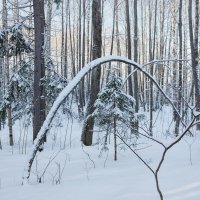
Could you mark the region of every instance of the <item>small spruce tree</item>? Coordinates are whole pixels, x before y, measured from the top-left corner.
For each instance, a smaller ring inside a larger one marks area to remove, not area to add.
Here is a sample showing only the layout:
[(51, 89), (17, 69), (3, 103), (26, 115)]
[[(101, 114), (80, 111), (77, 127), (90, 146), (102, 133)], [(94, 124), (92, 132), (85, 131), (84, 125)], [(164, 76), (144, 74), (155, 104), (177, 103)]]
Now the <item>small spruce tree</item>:
[(135, 101), (133, 97), (125, 93), (122, 88), (123, 84), (122, 79), (114, 73), (112, 73), (110, 79), (103, 89), (98, 95), (98, 98), (95, 103), (95, 109), (92, 115), (94, 115), (93, 116), (95, 120), (95, 124), (100, 127), (108, 126), (112, 124), (113, 124), (114, 144), (114, 160), (117, 160), (117, 136), (116, 138), (117, 130), (117, 122), (121, 122), (127, 125), (130, 124), (134, 123), (135, 119), (134, 114), (134, 110), (133, 106), (135, 103)]
[(10, 79), (9, 85), (7, 85), (5, 92), (0, 103), (0, 117), (2, 121), (4, 121), (6, 116), (6, 110), (9, 106), (11, 107), (13, 116), (12, 117), (12, 121), (14, 122), (22, 117), (26, 115), (29, 116), (27, 121), (27, 125), (29, 125), (31, 121), (30, 122), (31, 117), (32, 97), (32, 85), (33, 83), (31, 63), (25, 63), (23, 60), (20, 64), (19, 62), (18, 65), (14, 66), (13, 71), (17, 68), (16, 72), (13, 72), (13, 73)]

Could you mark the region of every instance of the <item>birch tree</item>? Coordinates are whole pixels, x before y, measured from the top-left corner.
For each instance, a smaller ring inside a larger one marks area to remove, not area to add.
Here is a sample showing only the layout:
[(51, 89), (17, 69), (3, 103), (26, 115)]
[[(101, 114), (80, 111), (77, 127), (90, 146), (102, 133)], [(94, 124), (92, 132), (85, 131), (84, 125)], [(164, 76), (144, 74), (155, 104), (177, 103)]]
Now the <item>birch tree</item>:
[[(8, 32), (5, 37), (6, 37), (6, 41), (4, 45), (5, 45), (5, 72), (6, 70), (5, 76), (6, 84), (8, 87), (10, 77), (10, 73), (9, 58), (8, 41)], [(14, 144), (13, 136), (12, 121), (12, 114), (11, 105), (9, 105), (9, 107), (7, 109), (8, 120), (9, 136), (9, 142), (10, 146), (13, 146)], [(7, 15), (8, 15), (7, 8), (7, 0), (3, 0), (3, 28), (6, 29), (8, 28)]]

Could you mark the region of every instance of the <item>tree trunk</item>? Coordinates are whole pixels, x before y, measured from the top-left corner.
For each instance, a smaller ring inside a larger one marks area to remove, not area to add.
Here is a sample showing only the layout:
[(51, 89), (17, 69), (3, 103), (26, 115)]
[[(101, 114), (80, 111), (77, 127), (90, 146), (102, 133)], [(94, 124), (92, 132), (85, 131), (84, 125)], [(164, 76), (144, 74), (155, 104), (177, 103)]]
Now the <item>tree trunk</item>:
[[(86, 29), (86, 5), (85, 0), (82, 2), (83, 6), (83, 28), (82, 43), (82, 68), (85, 64), (85, 54), (86, 46), (85, 48), (86, 43), (86, 39), (85, 41), (86, 35), (85, 33)], [(85, 92), (84, 81), (84, 77), (81, 83), (81, 92), (82, 90), (81, 95), (82, 95), (81, 98), (82, 105), (84, 108), (85, 104)]]
[[(4, 90), (5, 92), (4, 88), (5, 78), (3, 72), (4, 60), (3, 55), (0, 55), (0, 100), (1, 102), (4, 94)], [(2, 125), (4, 122), (4, 120), (2, 116), (0, 119), (0, 131), (2, 129)]]
[(65, 42), (64, 37), (64, 0), (62, 0), (61, 3), (61, 75), (64, 76), (64, 67), (65, 57), (64, 53), (65, 55), (64, 46), (64, 40)]
[[(79, 70), (81, 70), (84, 65), (85, 61), (85, 1), (83, 1), (79, 0), (79, 37), (78, 35), (79, 41), (78, 40), (79, 46), (79, 52), (78, 56), (79, 62)], [(80, 84), (79, 87), (79, 116), (81, 117), (83, 116), (84, 98), (84, 79), (83, 79)], [(81, 21), (82, 15), (82, 5), (83, 7), (83, 36), (82, 33), (82, 25)]]
[[(134, 0), (134, 61), (137, 62), (138, 62), (138, 50), (139, 52), (138, 43), (138, 24), (137, 7), (137, 0)], [(138, 73), (137, 70), (134, 74), (134, 96), (136, 105), (135, 106), (135, 112), (138, 113), (139, 109), (139, 96), (138, 79)], [(134, 69), (136, 69), (135, 67)]]
[[(129, 9), (129, 0), (125, 0), (125, 5), (126, 21), (127, 37), (127, 46), (128, 58), (131, 59), (132, 55), (131, 50), (132, 46), (131, 48), (131, 35), (130, 24)], [(133, 96), (133, 88), (132, 81), (132, 77), (131, 75), (128, 79), (128, 87), (129, 95)], [(131, 68), (132, 68), (129, 64), (128, 69), (128, 74), (132, 73), (131, 72)]]
[(72, 71), (72, 77), (75, 77), (76, 73), (75, 68), (75, 54), (74, 56), (75, 52), (73, 51), (75, 51), (73, 47), (73, 39), (72, 32), (71, 28), (72, 30), (71, 25), (71, 13), (69, 8), (69, 30), (70, 44), (71, 59)]
[[(94, 110), (94, 104), (98, 94), (100, 90), (100, 80), (101, 72), (100, 67), (99, 67), (92, 71), (91, 81), (90, 92), (85, 118), (85, 121), (83, 127), (81, 139), (84, 145), (90, 146), (92, 143), (93, 133), (94, 121), (93, 117), (90, 117)], [(93, 60), (97, 58), (101, 57), (102, 36), (102, 28), (101, 7), (101, 0), (93, 0), (92, 5), (92, 25), (93, 37), (92, 58)]]
[[(5, 58), (5, 62), (6, 70), (5, 68), (6, 74), (5, 82), (6, 86), (8, 86), (10, 81), (10, 73), (9, 58), (8, 39), (8, 35), (6, 35), (6, 42), (5, 46), (6, 50)], [(8, 120), (9, 134), (9, 142), (10, 146), (13, 146), (14, 144), (13, 138), (12, 121), (12, 114), (11, 105), (9, 105), (7, 109)], [(3, 28), (7, 29), (7, 1), (5, 0), (3, 0), (3, 12), (2, 16), (3, 20)]]
[[(189, 25), (190, 41), (191, 53), (192, 61), (192, 65), (193, 81), (195, 88), (195, 103), (196, 111), (200, 112), (200, 90), (199, 86), (198, 69), (198, 43), (199, 17), (199, 0), (196, 0), (195, 3), (195, 24), (194, 31), (194, 35), (193, 37), (193, 32), (192, 27), (193, 29), (192, 20), (192, 0), (189, 0), (189, 5), (188, 9), (189, 15)], [(200, 130), (200, 126), (198, 123), (197, 128), (199, 130)]]
[[(153, 133), (153, 129), (152, 131), (153, 125), (153, 83), (150, 79), (150, 85), (149, 100), (149, 105), (150, 119), (150, 123), (149, 128), (150, 134), (152, 137)], [(152, 35), (151, 25), (152, 17), (151, 8), (150, 1), (149, 3), (149, 60), (151, 61), (153, 60), (152, 49), (152, 38), (151, 33)], [(150, 65), (150, 73), (152, 77), (153, 75), (153, 65)]]
[[(182, 88), (182, 62), (179, 62), (179, 71), (178, 88), (178, 96), (177, 107), (180, 114), (181, 110), (182, 100), (182, 95), (185, 95), (181, 93), (183, 92)], [(179, 35), (179, 59), (182, 59), (182, 0), (180, 0), (179, 5), (179, 21), (178, 25)], [(175, 131), (175, 136), (178, 136), (179, 134), (180, 118), (178, 117), (176, 118)]]
[(0, 139), (0, 150), (2, 150), (1, 137)]
[(66, 14), (65, 29), (65, 43), (64, 47), (65, 45), (64, 50), (65, 50), (64, 57), (64, 76), (67, 80), (68, 78), (68, 24), (69, 8), (69, 0), (66, 0)]
[(114, 128), (113, 126), (114, 130), (114, 159), (116, 162), (117, 158), (117, 143), (116, 130), (116, 125), (117, 127), (116, 121), (116, 117), (114, 117), (114, 126), (113, 124)]
[[(121, 47), (120, 42), (119, 27), (119, 13), (118, 4), (118, 0), (115, 1), (116, 5), (116, 21), (115, 19), (116, 23), (116, 36), (117, 50), (117, 55), (120, 56), (121, 56)], [(121, 72), (121, 63), (118, 63), (119, 69), (118, 77), (119, 75), (120, 77), (122, 73)]]
[[(110, 55), (114, 54), (113, 53), (114, 40), (115, 28), (115, 20), (116, 12), (117, 0), (114, 0), (114, 5), (113, 16), (112, 29), (111, 42), (110, 51)], [(107, 75), (107, 81), (106, 79), (107, 83), (109, 78), (111, 71), (110, 73), (111, 69), (111, 61), (109, 64), (109, 67)]]
[[(53, 0), (48, 0), (47, 4), (47, 8), (46, 23), (46, 32), (45, 36), (46, 42), (46, 47), (45, 52), (46, 50), (45, 55), (46, 53), (45, 58), (47, 60), (45, 60), (48, 66), (48, 62), (50, 61), (51, 55), (51, 24), (52, 12), (52, 8)], [(50, 72), (50, 70), (47, 71)]]
[(43, 47), (44, 45), (44, 27), (45, 23), (44, 6), (44, 1), (40, 0), (33, 0), (34, 19), (34, 23), (35, 43), (35, 49), (34, 70), (34, 81), (33, 102), (33, 140), (35, 140), (40, 129), (45, 119), (45, 105), (44, 92), (44, 88), (42, 84), (41, 83), (41, 79), (45, 76), (44, 55)]
[(17, 23), (19, 22), (19, 4), (18, 0), (14, 0), (13, 3), (13, 14), (14, 22)]

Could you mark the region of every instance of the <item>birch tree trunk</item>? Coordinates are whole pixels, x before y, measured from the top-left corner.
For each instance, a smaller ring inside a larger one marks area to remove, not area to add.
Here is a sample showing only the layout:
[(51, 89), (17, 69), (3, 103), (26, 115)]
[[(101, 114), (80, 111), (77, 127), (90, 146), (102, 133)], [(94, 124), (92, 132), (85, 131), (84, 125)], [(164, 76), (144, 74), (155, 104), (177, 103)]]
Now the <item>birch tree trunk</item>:
[[(6, 74), (5, 82), (6, 86), (8, 86), (10, 78), (10, 74), (9, 57), (8, 40), (8, 35), (6, 35), (6, 42), (5, 46), (6, 50), (5, 61), (5, 69), (6, 73), (5, 76)], [(9, 136), (9, 142), (10, 146), (13, 146), (14, 144), (13, 137), (12, 120), (12, 114), (11, 105), (9, 105), (7, 109), (8, 120)], [(7, 29), (7, 0), (3, 0), (3, 28)]]
[(46, 62), (47, 64), (50, 60), (51, 56), (51, 26), (52, 12), (52, 8), (53, 0), (48, 0), (47, 3), (47, 7), (46, 22), (46, 33), (45, 37), (46, 41), (46, 47), (45, 51), (46, 55), (45, 54), (46, 58)]

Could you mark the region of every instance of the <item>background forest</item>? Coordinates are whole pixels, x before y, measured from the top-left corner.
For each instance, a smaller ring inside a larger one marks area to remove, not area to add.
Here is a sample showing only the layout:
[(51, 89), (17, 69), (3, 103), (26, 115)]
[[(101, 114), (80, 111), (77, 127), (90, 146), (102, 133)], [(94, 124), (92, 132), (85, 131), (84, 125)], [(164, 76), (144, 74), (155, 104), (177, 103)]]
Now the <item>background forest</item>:
[[(179, 156), (185, 151), (189, 152), (189, 159), (192, 166), (192, 145), (200, 139), (198, 135), (200, 128), (199, 118), (200, 112), (200, 47), (199, 18), (200, 14), (199, 5), (199, 0), (21, 0), (0, 0), (0, 120), (0, 154), (5, 162), (12, 159), (7, 154), (16, 156), (13, 161), (20, 155), (20, 164), (18, 168), (24, 169), (21, 182), (17, 177), (17, 182), (22, 184), (38, 182), (60, 184), (62, 179), (67, 179), (69, 175), (64, 175), (69, 158), (65, 152), (71, 151), (90, 162), (90, 167), (86, 166), (87, 180), (90, 169), (103, 162), (104, 168), (107, 162), (118, 161), (111, 166), (123, 167), (122, 160), (127, 164), (132, 154), (140, 161), (140, 165), (146, 167), (153, 176), (156, 196), (145, 196), (139, 195), (135, 199), (156, 198), (165, 199), (163, 194), (165, 188), (159, 182), (166, 179), (159, 178), (160, 171), (168, 154), (174, 146), (173, 156)], [(197, 169), (193, 165), (194, 175), (200, 164), (200, 160), (194, 155)], [(200, 193), (194, 194), (185, 199), (198, 199)], [(166, 199), (183, 199), (183, 197), (168, 195)], [(0, 167), (0, 194), (1, 192), (1, 173), (7, 165)], [(118, 199), (129, 199), (135, 195), (131, 194), (124, 197)], [(200, 145), (196, 145), (194, 152), (200, 151)], [(195, 180), (191, 179), (191, 184), (197, 183), (199, 188), (200, 183)], [(150, 159), (153, 154), (156, 158), (156, 163)], [(104, 199), (115, 199), (114, 195), (110, 198), (105, 195)], [(6, 181), (5, 187), (10, 186), (10, 181)], [(177, 164), (173, 169), (179, 169), (181, 165)], [(94, 162), (98, 157), (104, 160)], [(185, 150), (183, 141), (188, 145)], [(180, 142), (181, 150), (176, 147)], [(81, 148), (83, 155), (76, 149)], [(183, 173), (190, 169), (190, 164)], [(5, 191), (4, 199), (8, 199)], [(39, 152), (44, 155), (39, 158)], [(160, 146), (156, 150), (153, 146)], [(119, 196), (127, 192), (122, 191)], [(167, 162), (172, 163), (172, 159)], [(196, 177), (200, 177), (197, 172)], [(26, 163), (25, 158), (29, 159)]]

